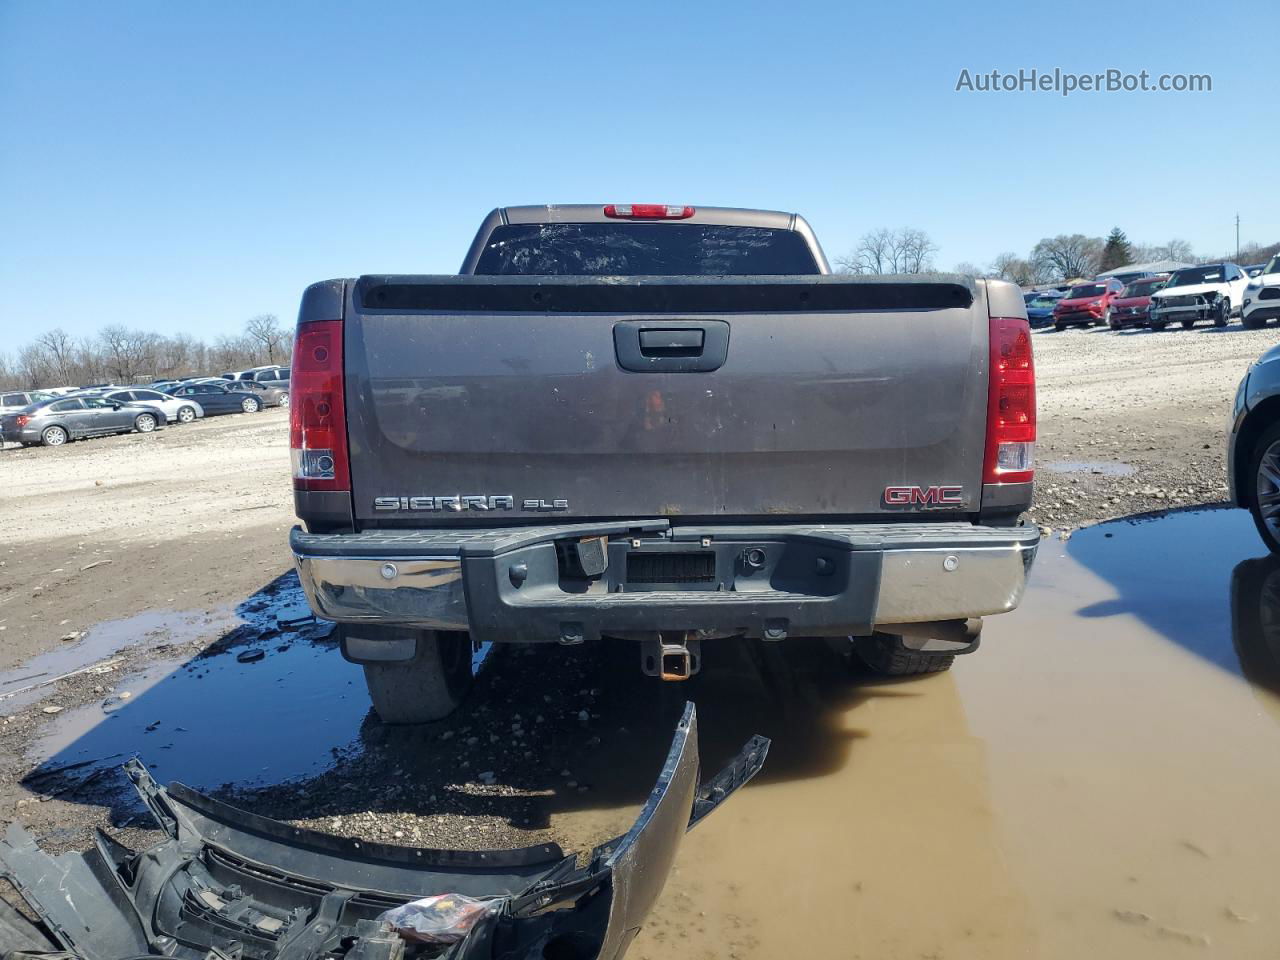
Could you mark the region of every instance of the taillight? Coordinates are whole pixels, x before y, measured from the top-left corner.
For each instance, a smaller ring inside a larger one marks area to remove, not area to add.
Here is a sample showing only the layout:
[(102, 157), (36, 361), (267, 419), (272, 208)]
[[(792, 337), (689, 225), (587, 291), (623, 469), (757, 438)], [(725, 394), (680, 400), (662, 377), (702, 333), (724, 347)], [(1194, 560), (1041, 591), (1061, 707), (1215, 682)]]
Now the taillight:
[(983, 483), (1023, 483), (1032, 481), (1034, 474), (1033, 462), (1036, 433), (1035, 376), (1029, 325), (1024, 318), (992, 317), (990, 321), (990, 368), (986, 446), (983, 475)]
[(604, 215), (611, 218), (638, 219), (687, 219), (694, 215), (694, 208), (690, 206), (685, 206), (654, 204), (608, 204), (603, 207)]
[(28, 415), (18, 415), (16, 418), (16, 426), (20, 428), (24, 427), (33, 419)]
[(319, 491), (350, 491), (350, 479), (343, 390), (343, 325), (341, 321), (323, 320), (300, 323), (297, 328), (290, 381), (290, 441), (295, 489)]

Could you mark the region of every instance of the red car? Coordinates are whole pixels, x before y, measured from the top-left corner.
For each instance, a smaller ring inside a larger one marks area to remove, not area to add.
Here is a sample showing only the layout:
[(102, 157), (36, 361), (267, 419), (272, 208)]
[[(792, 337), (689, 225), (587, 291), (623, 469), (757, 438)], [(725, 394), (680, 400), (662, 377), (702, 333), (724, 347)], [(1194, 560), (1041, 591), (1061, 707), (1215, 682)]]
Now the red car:
[(1129, 282), (1121, 293), (1111, 302), (1110, 326), (1114, 331), (1129, 326), (1149, 326), (1149, 309), (1152, 293), (1163, 287), (1169, 278), (1169, 274), (1157, 274), (1136, 279)]
[(1053, 310), (1054, 329), (1060, 331), (1067, 325), (1083, 325), (1104, 324), (1110, 321), (1112, 302), (1125, 287), (1120, 281), (1111, 278), (1103, 280), (1089, 281), (1074, 285)]

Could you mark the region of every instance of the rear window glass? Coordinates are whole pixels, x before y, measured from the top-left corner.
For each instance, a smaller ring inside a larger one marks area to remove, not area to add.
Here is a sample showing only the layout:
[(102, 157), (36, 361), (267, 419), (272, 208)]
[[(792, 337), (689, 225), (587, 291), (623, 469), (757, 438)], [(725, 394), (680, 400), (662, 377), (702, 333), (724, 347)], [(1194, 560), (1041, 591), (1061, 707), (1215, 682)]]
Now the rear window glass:
[(741, 275), (806, 275), (819, 273), (818, 265), (803, 238), (793, 231), (739, 226), (628, 222), (616, 223), (521, 224), (497, 226), (492, 232), (474, 270), (477, 275), (712, 276)]
[(9, 394), (0, 396), (0, 404), (7, 406), (25, 406), (28, 402), (25, 394)]
[(1084, 284), (1073, 287), (1068, 294), (1067, 299), (1075, 299), (1089, 297), (1095, 297), (1103, 295), (1107, 290), (1104, 284)]
[(1129, 284), (1123, 292), (1123, 296), (1128, 297), (1138, 297), (1149, 296), (1165, 284), (1165, 279), (1161, 278), (1154, 280), (1148, 280), (1136, 281)]

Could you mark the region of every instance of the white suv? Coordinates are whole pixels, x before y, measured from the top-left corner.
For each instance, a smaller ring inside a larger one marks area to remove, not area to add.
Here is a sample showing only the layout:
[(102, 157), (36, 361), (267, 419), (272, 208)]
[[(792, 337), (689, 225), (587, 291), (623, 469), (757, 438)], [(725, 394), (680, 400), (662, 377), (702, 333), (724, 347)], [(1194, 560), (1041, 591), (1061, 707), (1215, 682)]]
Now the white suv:
[(1215, 326), (1226, 326), (1230, 317), (1239, 312), (1249, 280), (1243, 269), (1234, 263), (1224, 262), (1184, 268), (1174, 272), (1165, 286), (1152, 295), (1149, 315), (1151, 328), (1159, 330), (1176, 319), (1186, 329), (1190, 329), (1199, 320), (1211, 320)]
[(1245, 289), (1242, 312), (1242, 325), (1248, 328), (1259, 328), (1264, 326), (1268, 320), (1280, 318), (1280, 254), (1272, 257), (1259, 274), (1250, 280)]
[(0, 414), (17, 412), (32, 403), (53, 397), (55, 393), (44, 391), (12, 391), (0, 393)]

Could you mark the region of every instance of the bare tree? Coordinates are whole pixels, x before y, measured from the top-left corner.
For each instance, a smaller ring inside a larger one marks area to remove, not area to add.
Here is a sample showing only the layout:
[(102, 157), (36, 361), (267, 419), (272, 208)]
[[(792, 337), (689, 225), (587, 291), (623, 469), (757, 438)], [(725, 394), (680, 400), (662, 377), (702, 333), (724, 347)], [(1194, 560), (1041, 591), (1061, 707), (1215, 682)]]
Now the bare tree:
[(1092, 277), (1097, 271), (1103, 246), (1103, 239), (1074, 234), (1041, 239), (1032, 250), (1031, 261), (1038, 268), (1055, 279), (1066, 280), (1082, 277)]
[(894, 273), (916, 274), (932, 271), (932, 256), (938, 250), (925, 231), (914, 228), (903, 228), (894, 236), (893, 257)]
[(914, 274), (932, 270), (932, 256), (938, 249), (925, 232), (914, 228), (902, 228), (896, 231), (882, 228), (863, 235), (851, 253), (836, 258), (838, 272), (865, 275), (876, 275), (901, 273)]
[(882, 274), (890, 272), (889, 266), (891, 258), (892, 234), (888, 229), (882, 229), (864, 234), (851, 253), (835, 258), (839, 272), (850, 274)]
[(981, 277), (986, 275), (987, 271), (968, 261), (964, 261), (956, 265), (952, 272), (966, 276)]
[(268, 364), (276, 364), (276, 356), (280, 349), (285, 335), (280, 326), (278, 318), (273, 314), (262, 314), (250, 318), (246, 323), (246, 333), (258, 342), (266, 352)]
[(158, 335), (150, 332), (131, 330), (121, 325), (111, 325), (103, 329), (99, 335), (99, 341), (103, 351), (103, 365), (108, 378), (120, 383), (129, 383), (139, 379), (145, 372), (153, 372), (156, 366), (156, 356), (160, 339)]
[(989, 269), (989, 275), (1023, 286), (1035, 284), (1036, 280), (1035, 273), (1031, 263), (1011, 252), (1007, 252), (999, 255), (994, 259)]
[(1196, 258), (1190, 243), (1180, 239), (1173, 239), (1163, 243), (1134, 245), (1133, 252), (1135, 259), (1141, 262), (1147, 262), (1163, 260), (1172, 260), (1182, 262), (1194, 262)]
[(74, 381), (76, 372), (76, 345), (70, 336), (60, 328), (55, 328), (37, 337), (34, 343), (45, 352), (54, 379), (61, 385), (69, 385)]
[(44, 349), (37, 344), (31, 343), (20, 348), (17, 360), (17, 372), (21, 386), (29, 389), (37, 387), (47, 382), (50, 375), (50, 367), (47, 354)]

